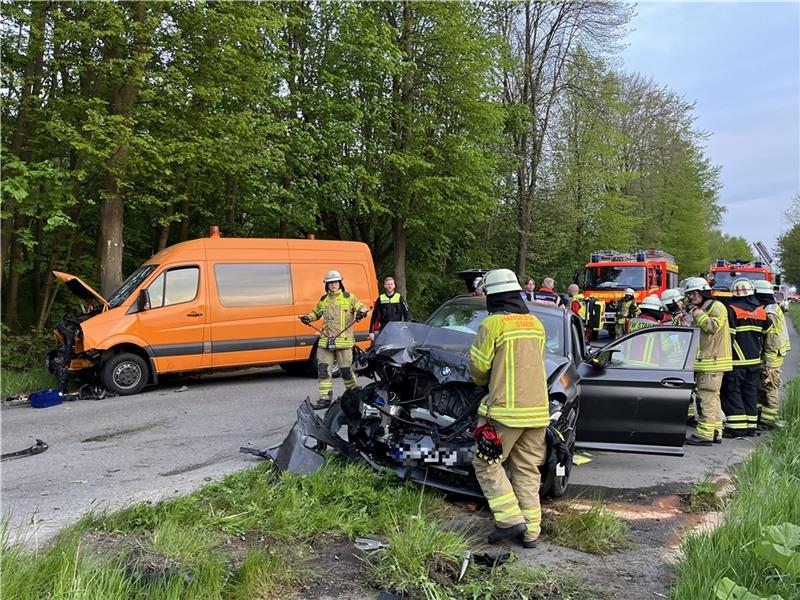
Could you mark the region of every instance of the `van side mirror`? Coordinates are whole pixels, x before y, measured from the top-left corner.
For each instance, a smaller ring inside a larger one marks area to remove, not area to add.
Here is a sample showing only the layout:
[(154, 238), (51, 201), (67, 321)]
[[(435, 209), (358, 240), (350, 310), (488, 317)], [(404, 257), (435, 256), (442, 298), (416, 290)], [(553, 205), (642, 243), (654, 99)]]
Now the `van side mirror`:
[(150, 306), (150, 300), (149, 293), (147, 289), (143, 289), (138, 293), (136, 304), (137, 312), (142, 312), (147, 310)]

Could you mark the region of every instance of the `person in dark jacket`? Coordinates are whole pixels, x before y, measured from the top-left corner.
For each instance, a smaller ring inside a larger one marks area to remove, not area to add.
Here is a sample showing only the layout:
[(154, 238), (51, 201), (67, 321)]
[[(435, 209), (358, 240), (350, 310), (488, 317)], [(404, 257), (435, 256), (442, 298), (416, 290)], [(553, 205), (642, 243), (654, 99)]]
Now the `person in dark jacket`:
[(557, 306), (561, 306), (561, 299), (559, 294), (554, 289), (555, 283), (553, 279), (547, 276), (542, 282), (542, 286), (540, 289), (533, 293), (533, 299), (538, 302), (547, 303)]
[(726, 374), (723, 379), (722, 409), (726, 418), (723, 437), (736, 438), (756, 435), (758, 416), (757, 402), (758, 390), (761, 380), (761, 359), (764, 337), (770, 325), (766, 311), (755, 296), (755, 290), (752, 282), (742, 278), (733, 282), (731, 289), (733, 295), (727, 309), (733, 349), (733, 370)]
[(392, 276), (387, 276), (384, 280), (385, 293), (381, 294), (376, 301), (370, 324), (370, 339), (374, 340), (376, 334), (388, 323), (394, 321), (409, 321), (409, 311), (408, 306), (405, 300), (396, 290), (396, 285)]

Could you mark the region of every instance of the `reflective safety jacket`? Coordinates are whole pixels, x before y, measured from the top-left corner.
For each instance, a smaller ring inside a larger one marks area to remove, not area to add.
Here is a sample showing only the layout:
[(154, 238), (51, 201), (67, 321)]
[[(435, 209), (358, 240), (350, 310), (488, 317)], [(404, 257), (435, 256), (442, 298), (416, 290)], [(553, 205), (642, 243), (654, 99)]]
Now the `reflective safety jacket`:
[(762, 359), (763, 364), (768, 367), (778, 368), (782, 367), (785, 358), (791, 349), (784, 313), (776, 303), (765, 306), (770, 325), (765, 335)]
[(571, 298), (570, 308), (573, 313), (577, 315), (586, 320), (586, 309), (585, 298), (583, 294), (578, 293)]
[(409, 321), (409, 316), (408, 305), (399, 293), (395, 292), (390, 296), (383, 292), (376, 301), (370, 324), (370, 331), (376, 331), (382, 328), (388, 323), (394, 321)]
[(700, 330), (700, 336), (697, 356), (694, 369), (697, 372), (722, 372), (731, 371), (733, 367), (731, 346), (732, 346), (731, 334), (728, 319), (727, 310), (721, 302), (713, 299), (707, 299), (699, 311), (692, 312), (694, 323)]
[(732, 339), (733, 353), (733, 367), (760, 365), (763, 348), (764, 335), (771, 325), (763, 306), (755, 304), (751, 297), (733, 297), (728, 306), (728, 316)]
[(637, 316), (638, 310), (635, 300), (631, 299), (632, 300), (622, 300), (620, 301), (616, 315), (616, 322), (618, 334), (624, 333), (628, 333), (627, 324), (628, 320)]
[(561, 300), (559, 295), (551, 288), (547, 288), (543, 287), (533, 293), (533, 300), (538, 302), (549, 303), (559, 306), (561, 305)]
[(475, 383), (482, 386), (488, 384), (488, 394), (482, 401), (477, 413), (512, 428), (526, 428), (547, 427), (549, 423), (549, 405), (544, 357), (546, 337), (544, 327), (536, 317), (530, 314), (494, 313), (483, 320), (470, 350), (469, 373)]
[(629, 333), (640, 329), (662, 325), (662, 322), (647, 314), (642, 314), (636, 317), (628, 319), (627, 324), (627, 332)]
[[(358, 313), (365, 314), (368, 309), (354, 296), (346, 291), (341, 290), (323, 295), (314, 309), (307, 315), (312, 322), (324, 318), (323, 325), (321, 329), (325, 337), (333, 337), (353, 323)], [(352, 328), (343, 333), (335, 339), (335, 345), (337, 349), (352, 348), (355, 343)], [(323, 346), (327, 344), (324, 339), (318, 343)]]

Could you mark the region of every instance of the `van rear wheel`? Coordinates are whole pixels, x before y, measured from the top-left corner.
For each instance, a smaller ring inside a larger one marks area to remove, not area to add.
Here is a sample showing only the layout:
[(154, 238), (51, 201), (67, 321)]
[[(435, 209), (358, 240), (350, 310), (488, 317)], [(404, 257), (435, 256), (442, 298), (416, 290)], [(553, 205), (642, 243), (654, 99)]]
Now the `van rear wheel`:
[(144, 358), (132, 353), (120, 353), (112, 357), (104, 363), (101, 376), (104, 385), (107, 390), (121, 396), (137, 394), (145, 387), (148, 379), (148, 368)]

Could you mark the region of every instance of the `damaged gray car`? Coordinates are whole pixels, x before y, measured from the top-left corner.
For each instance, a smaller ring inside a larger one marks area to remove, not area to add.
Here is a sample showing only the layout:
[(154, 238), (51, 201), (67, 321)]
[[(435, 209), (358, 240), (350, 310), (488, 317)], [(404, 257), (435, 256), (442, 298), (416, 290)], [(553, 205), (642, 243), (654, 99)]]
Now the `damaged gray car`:
[[(477, 407), (486, 390), (472, 382), (468, 374), (469, 350), (480, 323), (488, 315), (484, 298), (459, 296), (441, 305), (425, 323), (389, 323), (378, 335), (372, 348), (359, 358), (354, 370), (374, 381), (343, 394), (321, 418), (305, 401), (298, 410), (298, 421), (282, 445), (267, 450), (241, 449), (274, 460), (279, 469), (309, 473), (324, 464), (323, 450), (330, 449), (351, 458), (365, 461), (376, 468), (391, 469), (401, 478), (452, 493), (482, 497), (472, 466), (473, 430), (477, 423)], [(547, 337), (545, 361), (547, 371), (551, 421), (548, 431), (548, 454), (542, 469), (541, 495), (561, 496), (567, 489), (575, 448), (614, 451), (682, 455), (686, 429), (686, 417), (694, 383), (693, 366), (698, 334), (696, 329), (665, 326), (636, 331), (589, 355), (584, 341), (582, 321), (570, 311), (529, 303), (529, 309), (544, 325)]]

